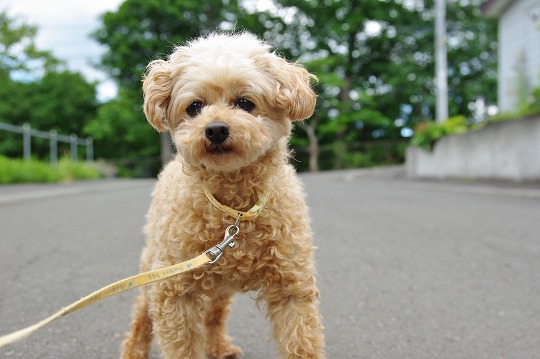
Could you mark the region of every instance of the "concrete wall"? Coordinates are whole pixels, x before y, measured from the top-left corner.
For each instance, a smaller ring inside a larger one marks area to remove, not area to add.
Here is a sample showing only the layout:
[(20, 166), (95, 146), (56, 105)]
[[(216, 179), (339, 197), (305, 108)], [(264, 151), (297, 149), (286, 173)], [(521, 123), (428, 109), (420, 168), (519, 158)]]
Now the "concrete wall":
[(499, 179), (517, 181), (540, 181), (540, 116), (513, 121), (507, 121), (490, 124), (480, 130), (469, 132), (464, 134), (445, 137), (438, 141), (431, 152), (412, 146), (407, 149), (406, 160), (407, 173), (409, 177)]

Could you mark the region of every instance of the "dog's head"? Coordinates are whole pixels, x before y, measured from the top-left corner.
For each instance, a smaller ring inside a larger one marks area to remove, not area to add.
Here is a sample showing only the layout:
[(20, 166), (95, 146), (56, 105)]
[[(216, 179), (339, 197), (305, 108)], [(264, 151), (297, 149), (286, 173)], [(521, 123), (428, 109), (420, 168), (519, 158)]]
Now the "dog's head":
[(234, 35), (216, 34), (195, 40), (184, 46), (177, 47), (167, 60), (157, 60), (150, 63), (143, 83), (144, 101), (144, 111), (149, 122), (158, 131), (170, 131), (176, 146), (184, 159), (191, 164), (218, 171), (235, 171), (258, 160), (282, 139), (291, 133), (291, 121), (307, 119), (313, 113), (316, 97), (310, 85), (310, 78), (316, 78), (299, 65), (290, 63), (270, 51), (270, 47), (248, 33)]

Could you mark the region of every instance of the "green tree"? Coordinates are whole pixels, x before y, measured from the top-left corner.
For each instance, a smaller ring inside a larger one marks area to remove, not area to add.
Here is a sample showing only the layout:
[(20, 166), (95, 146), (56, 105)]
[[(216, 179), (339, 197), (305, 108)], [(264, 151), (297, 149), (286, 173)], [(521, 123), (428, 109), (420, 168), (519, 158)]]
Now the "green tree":
[(85, 126), (84, 132), (88, 135), (93, 137), (95, 145), (95, 153), (96, 157), (115, 159), (125, 158), (124, 159), (156, 156), (159, 152), (159, 140), (157, 142), (152, 129), (147, 124), (143, 114), (139, 103), (132, 100), (137, 96), (130, 94), (124, 87), (119, 93), (117, 97), (99, 106), (96, 117)]
[(465, 115), (471, 123), (484, 119), (476, 117), (472, 105), (476, 99), (483, 99), (487, 105), (496, 105), (497, 87), (497, 50), (498, 46), (497, 39), (497, 20), (482, 17), (480, 5), (484, 2), (479, 0), (454, 0), (451, 4), (451, 10), (448, 17), (448, 23), (449, 53), (448, 57), (449, 65), (449, 98), (451, 99), (450, 116)]
[[(32, 82), (25, 82), (7, 81), (6, 87), (10, 92), (0, 104), (0, 121), (20, 126), (28, 122), (32, 128), (44, 131), (56, 130), (60, 134), (73, 134), (82, 135), (84, 126), (95, 117), (97, 106), (95, 84), (87, 82), (81, 74), (67, 71), (48, 72), (41, 78)], [(0, 134), (4, 140), (0, 148), (0, 153), (9, 156), (15, 157), (21, 155), (22, 142), (21, 135), (9, 134), (2, 131)], [(40, 158), (47, 157), (49, 153), (49, 140), (34, 138), (32, 144), (32, 153)], [(61, 151), (69, 149), (69, 145), (59, 144)]]
[(10, 17), (6, 10), (0, 10), (0, 80), (6, 81), (13, 75), (28, 79), (47, 71), (56, 68), (61, 62), (53, 57), (50, 51), (39, 50), (35, 44), (35, 37), (38, 30), (36, 26), (30, 25), (15, 17)]
[(108, 12), (102, 15), (102, 26), (92, 35), (96, 40), (108, 48), (101, 61), (102, 66), (118, 81), (120, 85), (135, 89), (140, 87), (141, 77), (149, 61), (167, 55), (175, 46), (200, 35), (209, 33), (218, 29), (227, 29), (233, 26), (239, 8), (236, 1), (227, 1), (227, 6), (223, 0), (208, 0), (204, 1), (190, 0), (125, 0), (116, 11)]
[(9, 16), (6, 10), (0, 10), (0, 84), (0, 99), (0, 121), (18, 124), (28, 121), (27, 115), (33, 106), (28, 100), (30, 88), (25, 84), (33, 81), (48, 70), (55, 69), (60, 63), (50, 52), (37, 49), (35, 43), (35, 37), (38, 31), (37, 27), (27, 24), (18, 18)]
[[(319, 141), (323, 147), (331, 147), (330, 160), (322, 164), (324, 168), (357, 165), (358, 161), (351, 162), (357, 155), (349, 153), (348, 148), (353, 143), (381, 138), (399, 138), (399, 131), (394, 124), (392, 114), (387, 107), (380, 106), (378, 102), (373, 100), (378, 95), (389, 95), (390, 87), (377, 76), (377, 70), (390, 67), (393, 60), (391, 50), (400, 42), (391, 26), (397, 26), (393, 18), (399, 13), (399, 22), (412, 22), (419, 17), (417, 13), (404, 7), (400, 2), (371, 0), (297, 1), (285, 0), (280, 2), (280, 12), (295, 14), (287, 25), (285, 30), (290, 40), (284, 43), (297, 49), (307, 67), (319, 77), (319, 108), (312, 120), (296, 131), (296, 136), (302, 136), (303, 128), (308, 135), (314, 149), (313, 141)], [(312, 162), (318, 155), (311, 153)], [(311, 165), (312, 171), (318, 166)], [(398, 109), (400, 104), (394, 104)]]
[[(55, 130), (59, 133), (69, 134), (74, 133), (80, 135), (85, 124), (95, 116), (96, 106), (96, 85), (85, 80), (81, 74), (65, 70), (62, 62), (54, 57), (49, 51), (37, 49), (35, 43), (37, 27), (29, 25), (18, 19), (8, 16), (7, 12), (3, 11), (0, 14), (0, 96), (0, 121), (16, 125), (28, 123), (34, 128), (44, 131)], [(20, 156), (22, 147), (21, 135), (1, 131), (0, 154), (11, 156)], [(34, 140), (32, 144), (33, 154), (40, 157), (49, 155), (48, 140)]]
[[(296, 131), (296, 136), (314, 138), (324, 147), (328, 145), (334, 148), (333, 167), (347, 167), (353, 159), (347, 151), (356, 143), (398, 141), (402, 139), (401, 130), (405, 127), (411, 128), (421, 120), (431, 119), (434, 112), (434, 16), (432, 0), (409, 2), (398, 0), (347, 0), (317, 1), (281, 0), (277, 10), (284, 14), (294, 14), (282, 30), (280, 45), (291, 48), (290, 54), (300, 54), (310, 70), (319, 76), (319, 108), (312, 121)], [(482, 98), (488, 103), (495, 103), (494, 84), (496, 80), (496, 24), (492, 21), (480, 17), (479, 0), (455, 0), (448, 3), (449, 73), (450, 77), (450, 116), (461, 114), (472, 118), (474, 109), (470, 106), (477, 98)], [(372, 158), (381, 157), (372, 152)]]
[(48, 72), (39, 80), (29, 85), (30, 89), (30, 98), (33, 108), (30, 112), (29, 116), (30, 123), (35, 126), (42, 129), (57, 129), (64, 132), (77, 134), (81, 134), (85, 124), (94, 118), (97, 109), (96, 94), (96, 84), (90, 83), (78, 72), (62, 71), (60, 72)]

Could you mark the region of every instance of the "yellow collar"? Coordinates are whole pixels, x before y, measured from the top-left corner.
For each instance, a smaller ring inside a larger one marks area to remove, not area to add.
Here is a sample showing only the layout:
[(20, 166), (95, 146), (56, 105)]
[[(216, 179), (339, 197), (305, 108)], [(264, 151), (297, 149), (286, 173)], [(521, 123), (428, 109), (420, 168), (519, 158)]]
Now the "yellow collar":
[(235, 210), (219, 202), (209, 191), (205, 189), (204, 191), (208, 199), (214, 206), (220, 210), (236, 219), (240, 218), (240, 221), (244, 221), (253, 220), (258, 217), (261, 212), (266, 204), (269, 198), (269, 192), (264, 193), (258, 200), (256, 204), (252, 208), (245, 212)]

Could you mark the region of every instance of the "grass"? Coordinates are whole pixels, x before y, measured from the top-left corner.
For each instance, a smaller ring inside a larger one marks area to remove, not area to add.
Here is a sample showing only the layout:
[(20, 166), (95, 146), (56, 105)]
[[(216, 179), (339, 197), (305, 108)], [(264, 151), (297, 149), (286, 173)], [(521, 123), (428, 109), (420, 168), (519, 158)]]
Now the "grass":
[(60, 182), (66, 182), (81, 179), (96, 179), (104, 176), (94, 165), (85, 163), (72, 162), (68, 159), (61, 159), (56, 166), (43, 162), (32, 159), (31, 160), (11, 159), (0, 155), (0, 184), (21, 183), (30, 183), (45, 182), (49, 183)]

